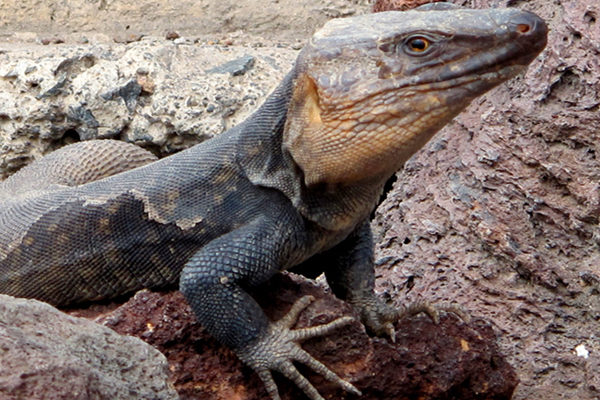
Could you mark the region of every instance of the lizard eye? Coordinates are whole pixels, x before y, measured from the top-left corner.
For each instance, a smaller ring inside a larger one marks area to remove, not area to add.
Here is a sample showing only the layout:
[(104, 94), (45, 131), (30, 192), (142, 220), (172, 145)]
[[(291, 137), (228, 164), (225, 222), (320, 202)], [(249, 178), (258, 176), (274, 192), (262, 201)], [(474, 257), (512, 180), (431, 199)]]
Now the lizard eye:
[(430, 47), (431, 42), (428, 38), (421, 36), (412, 36), (407, 39), (404, 44), (406, 51), (410, 54), (416, 55), (420, 55), (425, 54)]

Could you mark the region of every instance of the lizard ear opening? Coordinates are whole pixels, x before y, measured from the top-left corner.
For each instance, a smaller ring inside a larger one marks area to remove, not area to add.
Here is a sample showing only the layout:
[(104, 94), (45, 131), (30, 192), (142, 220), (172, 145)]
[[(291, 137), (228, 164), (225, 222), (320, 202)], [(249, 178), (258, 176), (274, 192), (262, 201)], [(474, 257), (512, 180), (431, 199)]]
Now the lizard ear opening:
[(321, 151), (317, 148), (320, 142), (319, 138), (323, 124), (317, 87), (313, 80), (307, 74), (302, 74), (297, 78), (288, 110), (286, 123), (283, 136), (283, 145), (303, 172), (306, 185), (314, 184), (321, 180), (321, 164), (319, 158)]

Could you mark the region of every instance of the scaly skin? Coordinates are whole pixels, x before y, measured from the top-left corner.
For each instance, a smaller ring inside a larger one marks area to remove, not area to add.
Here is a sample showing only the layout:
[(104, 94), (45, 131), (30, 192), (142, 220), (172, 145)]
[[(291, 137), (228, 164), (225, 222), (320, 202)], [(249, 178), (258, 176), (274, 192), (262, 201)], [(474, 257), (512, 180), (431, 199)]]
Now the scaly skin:
[[(324, 271), (335, 294), (352, 304), (371, 333), (394, 335), (393, 324), (401, 312), (390, 308), (374, 295), (373, 248), (368, 219), (388, 178), (442, 126), (468, 105), (472, 99), (523, 70), (546, 45), (546, 26), (536, 15), (516, 10), (467, 10), (439, 3), (408, 12), (389, 12), (331, 21), (310, 40), (290, 73), (256, 113), (240, 125), (211, 140), (167, 158), (152, 162), (152, 157), (117, 142), (103, 142), (96, 154), (88, 144), (79, 144), (35, 164), (0, 184), (0, 293), (36, 298), (58, 305), (111, 297), (145, 287), (159, 287), (178, 283), (202, 325), (257, 372), (272, 399), (280, 399), (271, 371), (281, 371), (313, 400), (323, 400), (319, 393), (298, 371), (292, 361), (300, 361), (350, 392), (361, 392), (302, 350), (296, 341), (328, 333), (351, 320), (346, 317), (321, 326), (298, 330), (291, 329), (297, 316), (311, 301), (303, 297), (283, 320), (271, 323), (246, 290), (263, 282), (281, 270)], [(132, 160), (131, 171), (115, 162), (116, 150), (122, 151), (121, 161)], [(425, 305), (407, 311), (430, 311)]]

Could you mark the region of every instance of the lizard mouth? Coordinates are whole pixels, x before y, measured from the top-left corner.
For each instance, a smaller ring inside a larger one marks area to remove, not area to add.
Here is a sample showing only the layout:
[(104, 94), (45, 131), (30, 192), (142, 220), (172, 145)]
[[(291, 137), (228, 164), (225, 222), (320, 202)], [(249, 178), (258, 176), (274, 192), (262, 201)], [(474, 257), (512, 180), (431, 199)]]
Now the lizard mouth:
[[(504, 79), (506, 71), (521, 70), (531, 63), (546, 46), (548, 29), (543, 20), (533, 14), (524, 12), (510, 22), (505, 24), (507, 32), (499, 40), (500, 45), (489, 44), (493, 50), (481, 53), (476, 57), (465, 56), (456, 63), (452, 63), (452, 68), (445, 69), (440, 75), (441, 80), (449, 80), (461, 75), (476, 75), (484, 77), (490, 73), (498, 72)], [(465, 42), (471, 38), (464, 38)], [(461, 65), (457, 69), (456, 64)]]

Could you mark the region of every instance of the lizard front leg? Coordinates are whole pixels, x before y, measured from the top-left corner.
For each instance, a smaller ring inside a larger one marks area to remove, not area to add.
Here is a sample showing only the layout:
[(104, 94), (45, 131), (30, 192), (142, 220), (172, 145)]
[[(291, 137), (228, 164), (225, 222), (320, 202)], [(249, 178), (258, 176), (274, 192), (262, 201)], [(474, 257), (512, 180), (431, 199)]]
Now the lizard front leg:
[(354, 386), (342, 379), (302, 349), (297, 342), (309, 338), (327, 334), (333, 330), (352, 321), (351, 317), (343, 317), (321, 326), (295, 330), (291, 329), (298, 315), (312, 301), (310, 297), (301, 298), (284, 318), (276, 322), (270, 322), (260, 307), (245, 289), (262, 283), (277, 273), (300, 244), (296, 232), (293, 218), (278, 215), (275, 219), (263, 216), (244, 226), (210, 242), (195, 254), (186, 265), (181, 276), (180, 288), (202, 325), (218, 340), (232, 349), (242, 361), (253, 369), (263, 381), (272, 400), (281, 399), (270, 371), (278, 371), (302, 389), (311, 400), (324, 400), (305, 377), (298, 372), (293, 362), (301, 362), (348, 391), (361, 394)]
[(328, 282), (335, 295), (351, 304), (358, 312), (365, 327), (371, 332), (380, 336), (386, 335), (395, 342), (395, 334), (394, 323), (404, 315), (425, 312), (436, 322), (439, 318), (437, 309), (426, 302), (415, 303), (401, 309), (393, 308), (382, 301), (374, 292), (374, 270), (373, 241), (369, 222), (365, 221), (347, 238), (343, 242), (326, 252), (319, 255), (314, 262), (327, 266), (325, 273)]

